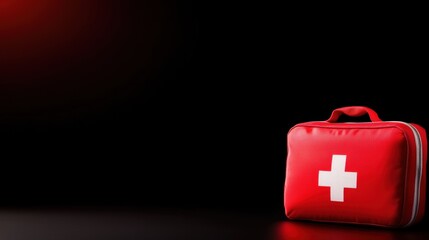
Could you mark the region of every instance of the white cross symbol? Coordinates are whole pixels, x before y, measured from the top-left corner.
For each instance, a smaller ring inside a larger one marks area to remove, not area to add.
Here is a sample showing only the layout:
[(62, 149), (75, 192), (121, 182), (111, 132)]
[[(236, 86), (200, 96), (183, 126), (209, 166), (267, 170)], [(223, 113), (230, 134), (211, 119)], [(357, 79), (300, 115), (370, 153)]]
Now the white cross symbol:
[(326, 187), (330, 187), (330, 200), (338, 202), (344, 202), (344, 188), (357, 188), (357, 172), (345, 172), (346, 155), (336, 155), (332, 155), (332, 160), (331, 171), (319, 171), (318, 182), (318, 186)]

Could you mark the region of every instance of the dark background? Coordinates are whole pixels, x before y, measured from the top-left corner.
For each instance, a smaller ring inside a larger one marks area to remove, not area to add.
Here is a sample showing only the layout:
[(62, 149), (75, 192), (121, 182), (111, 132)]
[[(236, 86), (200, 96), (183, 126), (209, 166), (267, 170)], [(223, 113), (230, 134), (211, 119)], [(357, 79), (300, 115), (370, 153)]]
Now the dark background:
[(429, 128), (427, 105), (427, 48), (426, 25), (417, 5), (409, 10), (403, 6), (286, 4), (274, 1), (255, 2), (131, 1), (14, 1), (0, 0), (0, 173), (2, 206), (128, 206), (223, 209), (270, 212), (283, 216), (283, 185), (285, 166), (287, 129), (302, 121), (326, 120), (334, 108), (350, 105), (365, 105), (377, 111), (381, 119), (414, 122)]

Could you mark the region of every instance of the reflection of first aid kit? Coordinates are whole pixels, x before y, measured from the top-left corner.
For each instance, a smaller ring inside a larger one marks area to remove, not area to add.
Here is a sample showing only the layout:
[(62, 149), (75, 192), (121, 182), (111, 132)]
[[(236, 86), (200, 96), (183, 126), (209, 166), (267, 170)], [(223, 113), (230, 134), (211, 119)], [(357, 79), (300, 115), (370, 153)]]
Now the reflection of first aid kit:
[[(335, 109), (327, 121), (312, 121), (297, 124), (290, 129), (287, 135), (287, 149), (286, 170), (284, 190), (284, 205), (287, 218), (293, 220), (303, 220), (371, 225), (394, 228), (411, 226), (422, 220), (425, 209), (427, 142), (425, 129), (417, 124), (398, 121), (382, 121), (374, 110), (364, 106), (350, 106)], [(341, 116), (358, 117), (367, 114), (371, 122), (342, 122), (338, 121)]]

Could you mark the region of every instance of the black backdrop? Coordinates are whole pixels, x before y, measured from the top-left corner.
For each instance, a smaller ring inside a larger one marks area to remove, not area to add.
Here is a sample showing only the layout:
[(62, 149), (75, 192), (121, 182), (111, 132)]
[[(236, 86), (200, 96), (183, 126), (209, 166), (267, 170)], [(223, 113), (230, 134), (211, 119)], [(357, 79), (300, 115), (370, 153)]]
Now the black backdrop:
[(274, 2), (227, 2), (205, 3), (185, 1), (76, 1), (72, 3), (44, 0), (36, 4), (30, 1), (2, 1), (0, 18), (0, 113), (1, 205), (6, 206), (121, 205), (189, 208), (200, 207), (271, 211), (281, 214), (287, 130), (297, 122), (327, 119), (334, 108), (350, 105), (366, 105), (377, 111), (383, 120), (399, 120), (418, 123), (429, 129), (425, 82), (427, 78), (425, 25), (417, 8), (406, 9), (401, 6), (362, 6), (290, 5)]

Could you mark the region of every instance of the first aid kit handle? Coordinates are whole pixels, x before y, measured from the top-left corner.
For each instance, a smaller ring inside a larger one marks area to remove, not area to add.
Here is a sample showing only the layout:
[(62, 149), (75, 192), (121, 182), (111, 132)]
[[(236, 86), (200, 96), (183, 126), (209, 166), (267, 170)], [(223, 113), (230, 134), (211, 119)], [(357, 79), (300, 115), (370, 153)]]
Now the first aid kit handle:
[(338, 108), (334, 110), (333, 111), (329, 119), (325, 121), (332, 123), (337, 122), (340, 116), (342, 115), (346, 115), (352, 117), (358, 117), (367, 114), (372, 122), (375, 122), (382, 121), (378, 116), (378, 114), (372, 109), (368, 107), (362, 106), (347, 106), (349, 107), (344, 107)]

